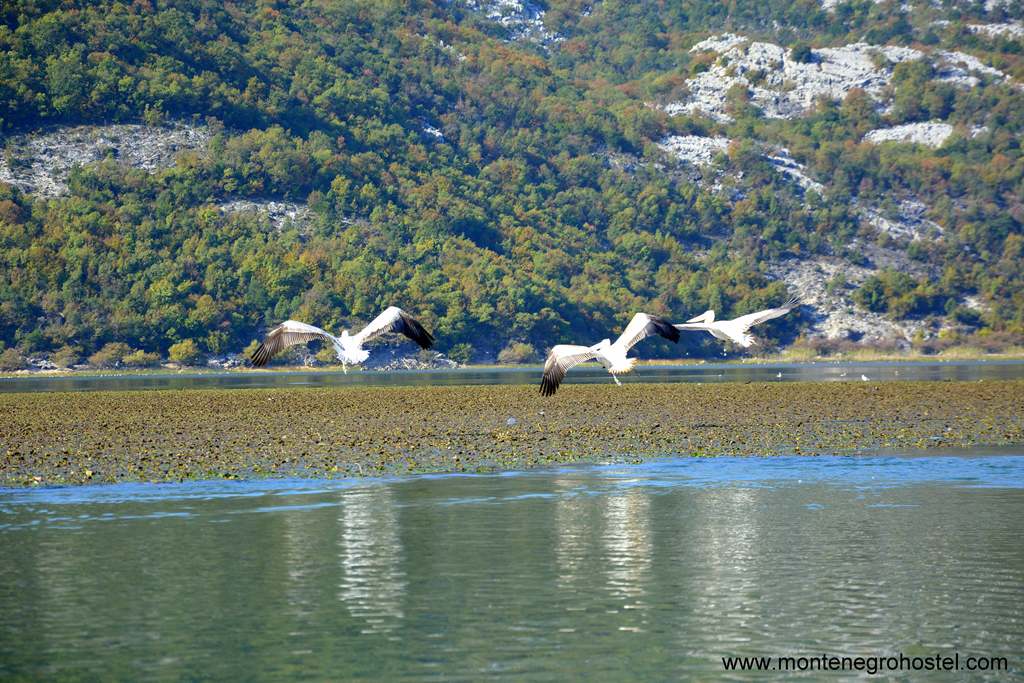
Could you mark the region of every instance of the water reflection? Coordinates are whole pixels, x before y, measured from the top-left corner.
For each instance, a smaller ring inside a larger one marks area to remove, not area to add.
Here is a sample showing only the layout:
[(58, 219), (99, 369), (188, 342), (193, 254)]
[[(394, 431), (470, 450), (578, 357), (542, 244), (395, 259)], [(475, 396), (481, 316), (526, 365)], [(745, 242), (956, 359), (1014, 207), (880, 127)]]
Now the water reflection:
[(587, 530), (590, 526), (589, 514), (591, 506), (582, 493), (579, 480), (568, 477), (555, 477), (552, 483), (556, 496), (554, 520), (556, 537), (555, 556), (557, 567), (557, 580), (560, 590), (574, 590), (581, 576), (587, 558), (588, 546)]
[(341, 497), (339, 552), (340, 563), (343, 570), (338, 596), (352, 615), (366, 621), (365, 633), (381, 633), (393, 630), (404, 616), (403, 599), (408, 582), (403, 566), (403, 552), (399, 517), (392, 490), (384, 486), (367, 486), (345, 492)]
[(0, 679), (475, 680), (502, 676), (514, 680), (704, 680), (721, 678), (721, 655), (778, 653), (871, 655), (892, 652), (1006, 655), (1016, 669), (991, 680), (1019, 677), (1024, 640), (1024, 547), (1020, 542), (1024, 503), (1024, 457), (979, 458), (799, 458), (691, 460), (498, 476), (409, 478), (398, 481), (207, 483), (153, 487), (137, 499), (113, 494), (130, 488), (0, 492)]
[(641, 598), (645, 595), (651, 566), (652, 544), (649, 515), (651, 503), (651, 496), (641, 488), (630, 487), (617, 494), (604, 496), (605, 526), (603, 540), (606, 564), (606, 583), (609, 591), (612, 595), (622, 599), (624, 608), (637, 608), (643, 606)]
[(310, 526), (310, 520), (300, 511), (282, 513), (283, 539), (283, 556), (287, 580), (284, 587), (286, 603), (299, 628), (306, 624), (314, 612), (317, 605), (319, 595), (316, 589), (316, 576), (322, 565), (318, 545), (321, 529)]
[[(736, 649), (753, 638), (761, 626), (763, 592), (759, 588), (765, 574), (773, 571), (770, 550), (761, 546), (760, 541), (764, 512), (761, 499), (764, 489), (741, 487), (724, 487), (704, 491), (696, 499), (691, 521), (692, 528), (687, 535), (692, 539), (682, 566), (687, 568), (687, 588), (691, 593), (693, 615), (698, 628), (711, 628), (715, 620), (727, 615), (734, 627), (728, 637), (728, 647)], [(681, 643), (685, 647), (693, 643)]]

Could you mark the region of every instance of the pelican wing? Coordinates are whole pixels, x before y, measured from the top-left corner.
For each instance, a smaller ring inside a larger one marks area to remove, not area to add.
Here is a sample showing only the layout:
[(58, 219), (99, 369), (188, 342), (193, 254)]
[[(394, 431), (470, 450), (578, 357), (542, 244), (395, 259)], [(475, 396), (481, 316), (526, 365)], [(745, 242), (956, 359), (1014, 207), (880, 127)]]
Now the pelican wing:
[(354, 337), (360, 345), (372, 340), (386, 333), (400, 333), (415, 341), (421, 348), (426, 349), (431, 348), (434, 342), (434, 337), (416, 320), (398, 307), (392, 306), (386, 309)]
[(738, 317), (732, 322), (740, 327), (744, 331), (757, 324), (780, 317), (788, 313), (799, 305), (799, 299), (793, 298), (784, 305), (780, 307), (764, 310)]
[(676, 330), (691, 331), (708, 331), (710, 328), (710, 324), (701, 322), (689, 322), (685, 323), (672, 325)]
[(677, 343), (681, 335), (678, 330), (668, 321), (660, 317), (649, 315), (645, 313), (636, 313), (632, 319), (615, 343), (623, 347), (627, 352), (638, 343), (647, 337), (656, 334)]
[(712, 320), (714, 319), (715, 311), (713, 310), (708, 310), (708, 311), (686, 321), (688, 323), (707, 323), (709, 318)]
[(317, 327), (293, 320), (289, 320), (282, 323), (269, 332), (251, 357), (252, 364), (256, 367), (263, 367), (276, 355), (286, 348), (294, 345), (306, 343), (315, 339), (319, 339), (333, 344), (335, 339), (332, 335)]
[(556, 345), (551, 350), (545, 362), (540, 390), (543, 396), (553, 395), (564, 378), (569, 369), (583, 362), (596, 358), (598, 354), (589, 347), (577, 345)]

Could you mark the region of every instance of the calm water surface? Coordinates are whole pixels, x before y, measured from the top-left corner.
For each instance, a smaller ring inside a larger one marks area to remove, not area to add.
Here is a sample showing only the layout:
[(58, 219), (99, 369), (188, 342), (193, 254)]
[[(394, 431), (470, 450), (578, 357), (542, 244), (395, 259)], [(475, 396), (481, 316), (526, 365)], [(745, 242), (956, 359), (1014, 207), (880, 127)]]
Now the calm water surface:
[(992, 679), (1021, 675), (1024, 656), (1024, 456), (976, 457), (853, 457), (668, 460), (633, 466), (584, 467), (484, 476), (427, 476), (388, 480), (207, 482), (172, 485), (123, 485), (0, 492), (0, 679), (477, 680), (486, 674), (516, 680), (704, 680), (723, 677), (722, 655), (949, 653), (1007, 656), (1014, 671)]
[[(365, 386), (392, 386), (526, 384), (540, 383), (541, 366), (530, 367), (417, 371), (355, 371), (345, 374), (338, 372), (267, 371), (253, 370), (212, 373), (70, 376), (52, 376), (40, 375), (0, 378), (0, 392), (170, 389)], [(863, 374), (873, 381), (921, 380), (934, 381), (949, 380), (968, 381), (1006, 379), (1024, 379), (1024, 361), (996, 361), (817, 363), (781, 363), (743, 364), (710, 363), (701, 365), (641, 366), (629, 375), (622, 377), (622, 382), (860, 381)], [(612, 383), (607, 373), (594, 363), (574, 368), (565, 383)]]

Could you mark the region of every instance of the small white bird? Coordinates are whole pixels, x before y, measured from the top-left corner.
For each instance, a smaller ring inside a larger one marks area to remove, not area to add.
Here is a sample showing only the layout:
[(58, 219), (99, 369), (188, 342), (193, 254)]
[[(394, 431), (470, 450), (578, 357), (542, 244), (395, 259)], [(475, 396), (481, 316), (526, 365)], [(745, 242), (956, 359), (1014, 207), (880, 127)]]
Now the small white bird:
[(869, 378), (864, 374), (861, 375), (861, 380), (865, 382), (869, 381)]
[(794, 298), (781, 307), (764, 310), (742, 316), (732, 320), (725, 320), (715, 321), (715, 310), (710, 310), (682, 324), (673, 325), (680, 330), (704, 330), (722, 341), (730, 341), (746, 348), (758, 343), (756, 339), (746, 332), (753, 326), (780, 317), (788, 313), (799, 305), (798, 299)]
[(777, 373), (776, 377), (781, 379), (782, 377), (783, 376), (781, 371)]
[(569, 369), (583, 362), (595, 359), (611, 374), (616, 384), (621, 385), (616, 375), (630, 373), (637, 362), (637, 358), (627, 358), (628, 351), (640, 341), (653, 334), (657, 334), (674, 342), (678, 342), (679, 332), (670, 322), (662, 318), (637, 312), (614, 344), (607, 338), (592, 346), (559, 344), (552, 348), (545, 362), (540, 390), (541, 395), (549, 396), (555, 393)]
[(387, 333), (399, 333), (408, 337), (425, 349), (433, 346), (434, 338), (419, 322), (397, 307), (390, 306), (357, 334), (351, 335), (345, 329), (338, 338), (320, 328), (297, 321), (289, 320), (282, 323), (269, 332), (251, 357), (254, 367), (264, 367), (271, 358), (286, 348), (318, 339), (332, 344), (338, 359), (343, 363), (343, 370), (347, 373), (347, 364), (358, 365), (365, 361), (370, 355), (361, 345)]

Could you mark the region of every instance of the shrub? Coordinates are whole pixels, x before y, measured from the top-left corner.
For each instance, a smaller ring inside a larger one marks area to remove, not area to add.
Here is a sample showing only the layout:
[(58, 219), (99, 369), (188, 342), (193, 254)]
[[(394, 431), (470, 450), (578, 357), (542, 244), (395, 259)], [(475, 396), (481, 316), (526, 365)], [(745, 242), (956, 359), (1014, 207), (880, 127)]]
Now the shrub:
[(801, 63), (810, 63), (814, 61), (814, 56), (811, 47), (805, 42), (800, 41), (794, 44), (791, 48), (791, 58), (795, 61)]
[(69, 368), (81, 362), (81, 350), (79, 347), (63, 346), (51, 355), (50, 360), (59, 367), (64, 368)]
[(153, 367), (159, 364), (161, 359), (159, 354), (154, 352), (146, 352), (142, 350), (137, 350), (125, 356), (122, 360), (123, 366), (140, 368), (147, 367)]
[(16, 349), (10, 348), (0, 353), (0, 370), (9, 371), (24, 369), (26, 365), (25, 359), (21, 355)]
[(172, 361), (186, 365), (196, 365), (201, 359), (201, 352), (195, 341), (190, 339), (186, 339), (173, 345), (169, 348), (169, 357)]
[(132, 352), (130, 348), (127, 344), (119, 342), (112, 342), (103, 346), (101, 349), (89, 356), (88, 360), (91, 365), (101, 368), (110, 368), (117, 367), (125, 356)]
[(249, 359), (260, 345), (262, 341), (255, 339), (242, 350), (241, 354), (245, 359)]
[(523, 342), (510, 342), (499, 354), (497, 359), (498, 363), (505, 364), (527, 363), (536, 360), (537, 354), (535, 348), (530, 344)]
[(338, 362), (336, 353), (332, 345), (325, 345), (314, 355), (317, 361), (323, 364), (335, 364)]
[(472, 358), (473, 352), (473, 348), (471, 344), (465, 343), (461, 343), (452, 346), (446, 355), (452, 360), (460, 364), (468, 364)]

